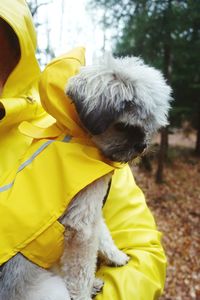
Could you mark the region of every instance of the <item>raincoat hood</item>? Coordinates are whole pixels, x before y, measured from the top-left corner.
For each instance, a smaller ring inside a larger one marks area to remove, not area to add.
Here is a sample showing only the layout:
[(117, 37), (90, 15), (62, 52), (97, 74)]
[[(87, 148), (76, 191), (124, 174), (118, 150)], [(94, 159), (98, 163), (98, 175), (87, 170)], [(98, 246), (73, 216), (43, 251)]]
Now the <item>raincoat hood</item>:
[(40, 73), (40, 69), (37, 61), (35, 57), (36, 43), (36, 34), (32, 20), (31, 15), (25, 0), (0, 0), (0, 18), (4, 19), (12, 28), (16, 34), (18, 38), (20, 46), (21, 56), (19, 61), (16, 67), (10, 75), (4, 87), (3, 91), (2, 98), (15, 97), (25, 92), (34, 81), (39, 77)]
[(20, 131), (24, 134), (32, 137), (36, 139), (45, 138), (51, 138), (56, 137), (63, 133), (63, 132), (67, 134), (76, 138), (83, 138), (88, 141), (89, 139), (89, 135), (83, 127), (80, 121), (74, 104), (71, 98), (65, 94), (65, 88), (69, 79), (77, 74), (82, 66), (85, 64), (85, 49), (81, 47), (74, 49), (68, 53), (55, 59), (51, 63), (50, 62), (42, 73), (39, 83), (39, 88), (41, 103), (45, 111), (54, 118), (56, 119), (56, 123), (51, 126), (47, 128), (41, 128), (34, 126), (27, 122), (23, 122), (20, 126)]
[(84, 135), (84, 131), (82, 127), (74, 105), (71, 98), (66, 95), (64, 91), (68, 80), (79, 72), (81, 66), (85, 64), (85, 48), (76, 48), (70, 52), (66, 55), (62, 56), (57, 59), (53, 60), (47, 67), (43, 73), (40, 80), (39, 87), (41, 102), (45, 110), (57, 120), (58, 126), (66, 129), (69, 135), (76, 136), (80, 136)]

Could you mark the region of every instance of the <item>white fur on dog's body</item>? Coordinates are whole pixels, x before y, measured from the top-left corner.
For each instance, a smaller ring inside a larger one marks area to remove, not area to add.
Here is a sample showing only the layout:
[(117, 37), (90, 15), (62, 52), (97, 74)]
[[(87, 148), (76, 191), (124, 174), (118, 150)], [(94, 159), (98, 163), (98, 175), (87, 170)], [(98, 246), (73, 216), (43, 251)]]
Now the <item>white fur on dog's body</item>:
[[(171, 99), (171, 89), (166, 83), (161, 73), (153, 68), (146, 65), (140, 59), (132, 57), (123, 59), (116, 59), (112, 58), (104, 59), (99, 63), (93, 66), (83, 67), (77, 75), (68, 81), (67, 92), (74, 103), (83, 126), (89, 133), (93, 141), (106, 158), (116, 161), (127, 162), (137, 155), (141, 154), (152, 136), (160, 127), (167, 124), (167, 117)], [(61, 268), (60, 273), (63, 278), (37, 266), (19, 254), (8, 261), (0, 270), (0, 300), (66, 300), (70, 299), (77, 300), (91, 300), (92, 293), (99, 290), (102, 285), (102, 281), (95, 278), (97, 251), (107, 263), (113, 265), (123, 265), (127, 263), (128, 257), (116, 247), (105, 224), (101, 214), (103, 200), (106, 195), (111, 174), (108, 174), (92, 183), (77, 194), (70, 204), (65, 214), (60, 220), (66, 226), (65, 239), (65, 247), (61, 262)]]
[[(45, 278), (40, 278), (36, 279), (36, 284), (30, 288), (27, 292), (26, 297), (24, 300), (36, 300), (34, 299), (41, 300), (71, 300), (71, 298), (67, 289), (65, 283), (60, 277), (56, 276), (49, 276)], [(21, 298), (18, 300), (22, 300)]]
[(71, 300), (67, 289), (63, 280), (60, 276), (57, 276), (51, 272), (43, 269), (28, 260), (23, 256), (21, 254), (17, 254), (4, 265), (1, 273), (0, 274), (0, 300)]

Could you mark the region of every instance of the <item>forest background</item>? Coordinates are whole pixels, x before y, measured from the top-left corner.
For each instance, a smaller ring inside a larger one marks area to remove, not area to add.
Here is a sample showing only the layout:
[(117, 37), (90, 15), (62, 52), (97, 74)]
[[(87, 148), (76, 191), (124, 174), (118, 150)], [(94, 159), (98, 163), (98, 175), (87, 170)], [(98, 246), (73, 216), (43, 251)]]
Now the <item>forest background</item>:
[[(89, 41), (88, 48), (93, 47), (93, 52), (89, 51), (89, 56), (99, 56), (103, 51), (111, 50), (117, 56), (133, 55), (142, 57), (145, 62), (161, 70), (164, 74), (166, 79), (173, 89), (173, 101), (170, 116), (170, 125), (162, 130), (159, 135), (155, 137), (154, 142), (148, 153), (139, 164), (131, 166), (136, 180), (145, 193), (148, 203), (155, 216), (159, 228), (164, 234), (163, 242), (169, 261), (165, 291), (162, 300), (200, 300), (200, 294), (200, 202), (200, 0), (76, 0), (76, 6), (83, 10), (75, 9), (71, 17), (75, 22), (70, 21), (66, 16), (72, 2), (68, 0), (59, 0), (56, 5), (61, 13), (57, 15), (60, 25), (58, 34), (61, 40), (64, 35), (68, 47), (77, 45), (82, 31), (83, 35), (82, 41), (84, 45)], [(45, 46), (39, 39), (37, 55), (42, 67), (57, 54), (55, 40), (50, 33), (54, 26), (51, 22), (51, 18), (46, 12), (54, 0), (29, 0), (28, 2), (33, 15), (38, 35), (43, 31), (43, 36), (46, 40)], [(63, 52), (67, 50), (64, 45)]]

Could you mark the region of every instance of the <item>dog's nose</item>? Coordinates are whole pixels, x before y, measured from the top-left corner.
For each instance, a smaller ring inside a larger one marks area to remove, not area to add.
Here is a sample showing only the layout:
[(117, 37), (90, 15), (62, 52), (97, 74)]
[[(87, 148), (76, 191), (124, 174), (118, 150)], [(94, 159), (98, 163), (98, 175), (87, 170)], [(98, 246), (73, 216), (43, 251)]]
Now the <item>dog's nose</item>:
[(139, 153), (142, 153), (147, 146), (146, 143), (139, 143), (134, 145), (135, 150)]

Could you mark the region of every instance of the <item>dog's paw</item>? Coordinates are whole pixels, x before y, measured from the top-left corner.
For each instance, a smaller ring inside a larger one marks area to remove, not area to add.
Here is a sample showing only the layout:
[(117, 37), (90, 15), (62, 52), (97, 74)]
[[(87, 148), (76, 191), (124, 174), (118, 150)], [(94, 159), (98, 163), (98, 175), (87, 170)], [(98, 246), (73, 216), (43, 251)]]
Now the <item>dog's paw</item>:
[(92, 292), (92, 297), (96, 296), (99, 292), (101, 292), (102, 289), (104, 284), (103, 280), (99, 279), (100, 278), (95, 278)]
[(55, 276), (51, 276), (43, 281), (39, 282), (30, 290), (28, 292), (26, 296), (26, 300), (70, 300), (70, 297), (66, 287), (65, 286), (64, 282), (59, 277)]
[(119, 249), (115, 249), (109, 253), (109, 255), (106, 260), (107, 260), (107, 264), (113, 266), (123, 266), (127, 264), (130, 258), (122, 251), (118, 250)]

